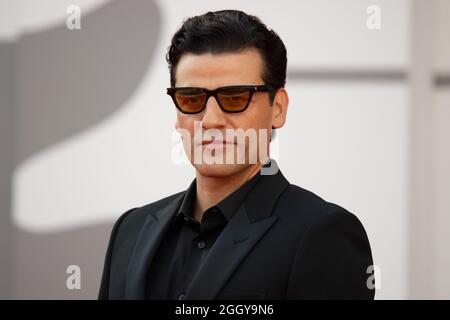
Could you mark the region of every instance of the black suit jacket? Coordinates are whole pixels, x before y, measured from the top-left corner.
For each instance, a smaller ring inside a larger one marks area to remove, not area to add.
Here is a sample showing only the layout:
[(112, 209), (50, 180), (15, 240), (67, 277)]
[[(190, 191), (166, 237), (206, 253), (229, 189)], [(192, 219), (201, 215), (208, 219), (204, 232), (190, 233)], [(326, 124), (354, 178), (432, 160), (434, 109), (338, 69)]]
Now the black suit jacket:
[[(195, 276), (185, 295), (185, 299), (373, 299), (376, 290), (367, 287), (368, 277), (367, 268), (373, 264), (370, 246), (366, 233), (361, 223), (354, 215), (338, 205), (328, 202), (311, 192), (289, 183), (280, 171), (274, 175), (263, 175), (235, 213), (213, 246), (203, 266)], [(184, 195), (183, 191), (144, 206), (128, 210), (115, 223), (108, 246), (98, 299), (145, 299), (146, 275), (152, 259), (180, 205)]]

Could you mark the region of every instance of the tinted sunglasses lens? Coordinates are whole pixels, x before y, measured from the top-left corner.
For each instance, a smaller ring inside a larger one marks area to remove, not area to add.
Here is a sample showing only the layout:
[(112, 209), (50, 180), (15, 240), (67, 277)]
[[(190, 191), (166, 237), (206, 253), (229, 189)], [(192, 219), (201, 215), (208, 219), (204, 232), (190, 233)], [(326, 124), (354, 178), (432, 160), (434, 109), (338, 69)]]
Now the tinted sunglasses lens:
[(206, 93), (202, 92), (202, 90), (196, 89), (185, 89), (181, 90), (177, 90), (175, 94), (175, 98), (179, 107), (183, 111), (181, 112), (194, 113), (199, 112), (203, 107), (205, 103), (206, 97)]
[(249, 100), (250, 96), (250, 90), (243, 88), (229, 88), (218, 91), (218, 96), (222, 105), (225, 110), (233, 112), (239, 111), (243, 110), (246, 106)]

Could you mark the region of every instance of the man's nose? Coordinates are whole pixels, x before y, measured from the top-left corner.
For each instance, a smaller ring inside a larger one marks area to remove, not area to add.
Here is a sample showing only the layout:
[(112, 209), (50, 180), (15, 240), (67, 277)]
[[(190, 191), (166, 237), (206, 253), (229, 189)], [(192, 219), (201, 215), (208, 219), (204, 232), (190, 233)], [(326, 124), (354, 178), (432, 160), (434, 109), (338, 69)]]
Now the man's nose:
[(202, 119), (202, 124), (205, 129), (212, 128), (222, 127), (225, 126), (225, 116), (218, 103), (214, 96), (210, 96), (207, 101)]

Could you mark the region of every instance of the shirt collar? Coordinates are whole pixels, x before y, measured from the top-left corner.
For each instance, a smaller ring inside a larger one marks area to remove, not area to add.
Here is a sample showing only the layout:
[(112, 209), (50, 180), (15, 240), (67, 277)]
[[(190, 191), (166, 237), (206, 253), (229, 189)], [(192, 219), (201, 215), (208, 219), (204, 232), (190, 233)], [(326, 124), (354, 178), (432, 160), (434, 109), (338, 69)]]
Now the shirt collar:
[[(234, 191), (229, 195), (214, 206), (212, 207), (217, 207), (227, 220), (228, 222), (237, 210), (247, 195), (254, 187), (257, 183), (259, 179), (261, 174), (259, 170), (255, 175)], [(185, 195), (178, 211), (177, 216), (183, 215), (193, 219), (193, 213), (194, 205), (196, 198), (196, 179), (195, 177), (186, 191)], [(270, 161), (263, 166), (265, 167), (270, 166)]]

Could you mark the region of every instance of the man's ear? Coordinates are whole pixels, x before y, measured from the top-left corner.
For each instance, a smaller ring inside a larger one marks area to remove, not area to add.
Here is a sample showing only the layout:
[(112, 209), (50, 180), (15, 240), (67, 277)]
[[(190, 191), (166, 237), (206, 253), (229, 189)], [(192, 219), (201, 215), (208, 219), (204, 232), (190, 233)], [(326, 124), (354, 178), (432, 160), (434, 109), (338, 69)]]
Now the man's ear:
[(272, 128), (276, 129), (277, 128), (281, 128), (284, 124), (286, 120), (287, 110), (288, 110), (289, 98), (288, 94), (285, 88), (280, 88), (277, 92), (274, 98), (274, 100), (272, 106)]

